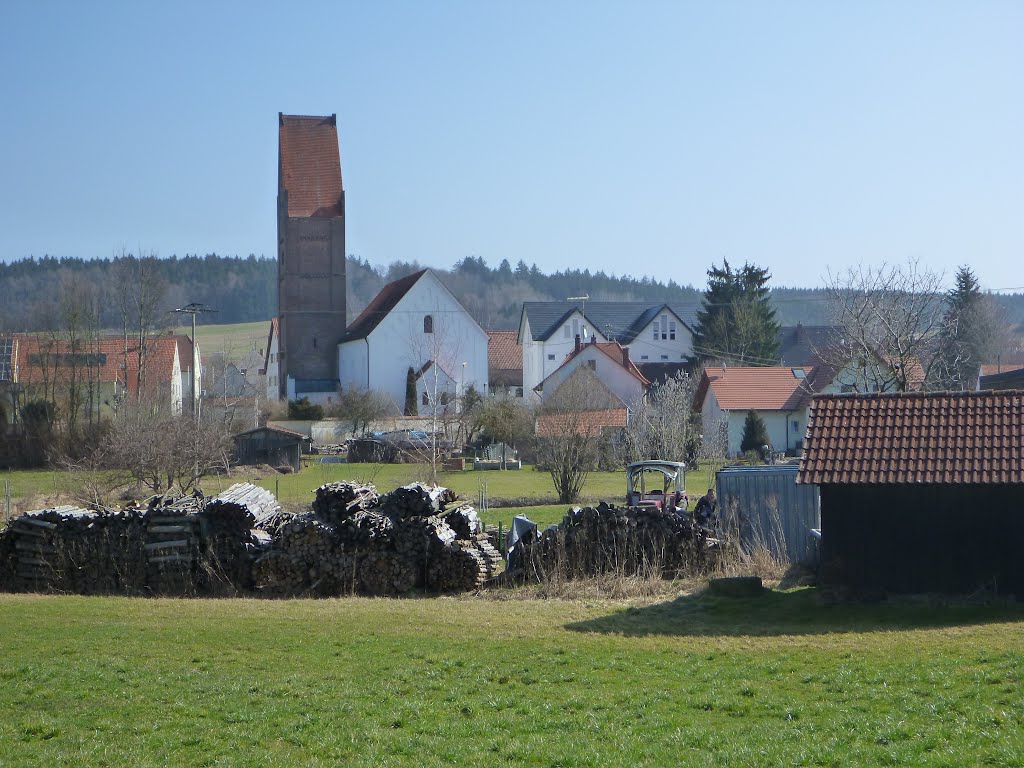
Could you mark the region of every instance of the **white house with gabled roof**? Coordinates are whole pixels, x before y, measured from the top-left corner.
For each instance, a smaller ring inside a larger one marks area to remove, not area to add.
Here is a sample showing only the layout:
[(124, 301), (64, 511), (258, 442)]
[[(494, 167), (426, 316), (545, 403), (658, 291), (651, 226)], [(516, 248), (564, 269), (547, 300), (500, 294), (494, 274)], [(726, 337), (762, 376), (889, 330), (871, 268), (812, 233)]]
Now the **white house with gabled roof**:
[(577, 334), (583, 341), (616, 342), (622, 347), (629, 349), (630, 359), (643, 372), (645, 365), (683, 365), (693, 354), (693, 329), (696, 324), (696, 308), (673, 304), (654, 304), (639, 302), (524, 302), (518, 333), (518, 341), (523, 351), (523, 387), (525, 392), (531, 392), (563, 363), (574, 348)]
[(418, 414), (424, 415), (473, 386), (482, 396), (488, 391), (488, 335), (432, 270), (426, 269), (392, 282), (385, 286), (348, 328), (339, 345), (339, 380), (343, 389), (373, 390), (384, 395), (399, 414), (404, 410), (408, 370), (412, 367), (416, 383)]

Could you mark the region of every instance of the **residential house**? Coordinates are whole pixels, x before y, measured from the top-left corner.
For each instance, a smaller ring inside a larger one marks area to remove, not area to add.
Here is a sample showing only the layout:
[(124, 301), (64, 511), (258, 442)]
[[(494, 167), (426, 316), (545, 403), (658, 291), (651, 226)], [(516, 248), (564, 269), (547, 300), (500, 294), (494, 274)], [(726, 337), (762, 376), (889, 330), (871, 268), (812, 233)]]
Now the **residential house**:
[[(575, 347), (559, 367), (534, 388), (543, 404), (550, 405), (553, 398), (557, 397), (565, 382), (571, 379), (578, 370), (584, 369), (592, 373), (595, 380), (616, 399), (615, 407), (633, 408), (646, 394), (651, 384), (632, 361), (630, 350), (616, 341), (598, 342), (593, 336), (590, 342), (584, 344), (578, 335), (574, 341)], [(596, 408), (605, 406), (594, 406), (595, 398), (594, 389), (590, 388), (588, 403)], [(580, 407), (575, 404), (568, 404), (574, 407)]]
[(745, 419), (748, 411), (754, 411), (765, 423), (773, 451), (791, 453), (801, 448), (805, 429), (810, 394), (822, 385), (820, 378), (827, 378), (825, 368), (803, 367), (744, 367), (706, 366), (702, 374), (695, 396), (695, 408), (701, 412), (704, 440), (707, 445), (717, 445), (728, 456), (739, 455)]
[(778, 365), (784, 367), (800, 367), (815, 366), (824, 361), (833, 362), (841, 338), (842, 328), (835, 326), (805, 326), (799, 323), (795, 326), (784, 326), (779, 329), (778, 338)]
[(524, 391), (531, 392), (565, 361), (566, 357), (574, 350), (575, 338), (590, 339), (603, 343), (614, 341), (629, 349), (634, 364), (641, 367), (647, 363), (685, 363), (693, 355), (693, 329), (696, 324), (696, 308), (673, 304), (654, 304), (638, 302), (524, 302), (516, 340), (522, 346)]
[(880, 596), (886, 593), (973, 593), (980, 589), (1021, 597), (1024, 593), (1024, 560), (1019, 556), (1024, 539), (1024, 518), (1018, 513), (1024, 504), (1024, 392), (903, 393), (817, 396), (813, 398), (797, 482), (818, 485), (821, 499), (821, 582), (862, 595)]
[(488, 347), (488, 375), (489, 391), (492, 396), (501, 394), (520, 398), (524, 397), (523, 386), (523, 359), (522, 348), (518, 343), (516, 331), (488, 331), (489, 342)]
[(386, 396), (396, 414), (404, 411), (408, 369), (415, 373), (419, 416), (435, 411), (472, 386), (483, 396), (488, 393), (488, 335), (434, 273), (427, 268), (385, 286), (349, 327), (339, 345), (339, 377), (342, 387), (376, 391)]
[(263, 365), (259, 372), (265, 378), (266, 386), (266, 396), (268, 401), (277, 401), (280, 396), (280, 369), (279, 360), (280, 356), (279, 333), (279, 322), (277, 317), (271, 319), (268, 333), (268, 337)]
[(16, 417), (18, 407), (31, 400), (41, 399), (56, 403), (67, 412), (70, 408), (81, 418), (110, 415), (123, 399), (141, 397), (166, 406), (179, 414), (184, 404), (181, 365), (180, 336), (158, 336), (147, 339), (143, 352), (141, 368), (138, 342), (134, 339), (125, 340), (121, 337), (106, 337), (73, 343), (36, 334), (13, 334), (0, 345), (0, 355), (7, 364), (0, 363), (0, 381), (5, 382), (11, 409), (10, 419)]

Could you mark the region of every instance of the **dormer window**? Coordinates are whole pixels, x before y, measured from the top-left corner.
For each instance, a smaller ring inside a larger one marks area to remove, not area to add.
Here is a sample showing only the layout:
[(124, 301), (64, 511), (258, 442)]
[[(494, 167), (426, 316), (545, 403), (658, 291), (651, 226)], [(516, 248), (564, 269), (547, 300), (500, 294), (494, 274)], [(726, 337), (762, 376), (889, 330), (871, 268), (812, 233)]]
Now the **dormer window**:
[(423, 321), (423, 332), (426, 334), (433, 334), (433, 320), (432, 315), (425, 315)]

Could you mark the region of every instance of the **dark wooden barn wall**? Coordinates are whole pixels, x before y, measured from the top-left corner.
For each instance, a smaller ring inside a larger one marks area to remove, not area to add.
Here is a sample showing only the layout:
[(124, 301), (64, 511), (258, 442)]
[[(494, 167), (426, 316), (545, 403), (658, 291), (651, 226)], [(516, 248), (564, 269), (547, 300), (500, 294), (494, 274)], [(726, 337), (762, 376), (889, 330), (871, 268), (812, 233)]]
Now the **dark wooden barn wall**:
[(887, 593), (970, 593), (984, 586), (1024, 600), (1024, 486), (942, 485), (900, 485), (884, 486), (822, 485), (821, 489), (822, 549), (822, 582), (850, 588), (856, 593), (871, 596)]

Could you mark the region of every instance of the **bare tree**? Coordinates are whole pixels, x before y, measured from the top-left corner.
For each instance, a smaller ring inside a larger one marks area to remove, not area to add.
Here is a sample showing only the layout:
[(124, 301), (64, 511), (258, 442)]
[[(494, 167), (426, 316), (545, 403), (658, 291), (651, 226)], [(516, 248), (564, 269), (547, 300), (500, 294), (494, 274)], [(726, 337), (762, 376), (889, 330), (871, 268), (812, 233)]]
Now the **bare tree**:
[(339, 388), (336, 402), (328, 407), (326, 415), (345, 420), (351, 423), (351, 430), (353, 434), (365, 433), (372, 422), (386, 415), (390, 411), (389, 400), (378, 392), (370, 390), (361, 390), (357, 388), (343, 389)]
[(696, 379), (681, 371), (676, 375), (653, 387), (646, 397), (635, 406), (625, 433), (624, 445), (628, 463), (651, 459), (685, 462), (698, 454), (700, 440), (700, 414), (694, 410), (693, 404), (696, 387)]
[(146, 375), (146, 366), (151, 338), (167, 327), (168, 317), (160, 305), (167, 290), (167, 284), (160, 272), (156, 254), (133, 256), (123, 249), (120, 257), (115, 258), (114, 298), (121, 319), (123, 346), (123, 382), (127, 386), (129, 356), (134, 354), (136, 364), (136, 400), (141, 401)]
[[(475, 424), (492, 439), (505, 445), (515, 445), (525, 440), (532, 434), (536, 417), (531, 408), (520, 398), (505, 395), (488, 398), (482, 402), (476, 415)], [(505, 468), (505, 457), (503, 453), (501, 468)]]
[(134, 403), (127, 403), (120, 409), (99, 449), (104, 463), (108, 468), (127, 470), (138, 484), (158, 493), (177, 486), (184, 492), (196, 487), (200, 480), (211, 472), (228, 466), (231, 444), (230, 434), (222, 423), (207, 417), (197, 421), (191, 415), (175, 413), (171, 405), (145, 398)]
[(931, 379), (938, 357), (944, 308), (943, 276), (922, 267), (917, 261), (912, 260), (903, 265), (857, 266), (840, 275), (830, 276), (828, 286), (834, 302), (834, 322), (841, 330), (838, 338), (827, 352), (828, 361), (839, 371), (846, 370), (853, 379), (843, 383), (856, 391), (905, 391), (919, 387)]
[(580, 368), (567, 378), (539, 410), (537, 418), (537, 452), (538, 464), (550, 473), (560, 503), (571, 503), (579, 498), (587, 478), (598, 462), (603, 428), (601, 417), (607, 410), (591, 410), (595, 375), (587, 369)]

